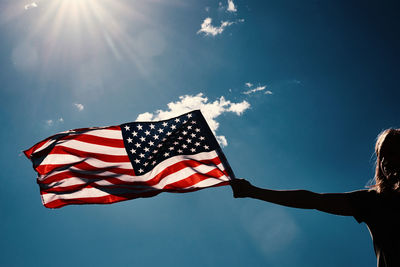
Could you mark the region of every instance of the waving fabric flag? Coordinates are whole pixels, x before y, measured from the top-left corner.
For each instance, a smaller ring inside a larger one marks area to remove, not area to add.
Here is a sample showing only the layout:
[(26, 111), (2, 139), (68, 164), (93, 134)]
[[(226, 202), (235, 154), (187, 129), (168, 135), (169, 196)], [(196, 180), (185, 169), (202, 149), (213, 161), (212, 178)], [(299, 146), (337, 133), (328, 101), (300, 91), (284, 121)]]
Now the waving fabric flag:
[(151, 197), (163, 192), (186, 192), (195, 191), (203, 188), (227, 185), (233, 174), (215, 138), (200, 111), (196, 110), (172, 119), (154, 122), (133, 122), (116, 126), (88, 128), (72, 130), (60, 133), (43, 140), (24, 152), (31, 161), (38, 174), (37, 180), (44, 206), (50, 208), (58, 208), (71, 204), (107, 204), (142, 197)]

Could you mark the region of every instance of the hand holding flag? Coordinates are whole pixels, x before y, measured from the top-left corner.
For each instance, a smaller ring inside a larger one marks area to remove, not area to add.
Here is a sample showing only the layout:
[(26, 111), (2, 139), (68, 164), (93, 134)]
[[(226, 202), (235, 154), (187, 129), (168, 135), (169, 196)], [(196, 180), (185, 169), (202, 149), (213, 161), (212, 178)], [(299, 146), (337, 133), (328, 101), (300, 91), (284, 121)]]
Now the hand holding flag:
[(254, 191), (254, 187), (251, 183), (244, 179), (234, 178), (236, 179), (231, 179), (230, 184), (232, 188), (234, 198), (242, 198), (249, 197), (252, 191)]

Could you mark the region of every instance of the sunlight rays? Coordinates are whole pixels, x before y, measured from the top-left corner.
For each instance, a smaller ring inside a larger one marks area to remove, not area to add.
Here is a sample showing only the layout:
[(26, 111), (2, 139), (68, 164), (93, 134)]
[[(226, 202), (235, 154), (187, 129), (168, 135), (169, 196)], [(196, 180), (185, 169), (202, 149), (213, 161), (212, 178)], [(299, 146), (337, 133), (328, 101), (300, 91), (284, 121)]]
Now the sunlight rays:
[(25, 38), (26, 42), (33, 44), (39, 53), (41, 63), (39, 67), (44, 72), (51, 70), (58, 66), (67, 66), (71, 68), (92, 58), (104, 58), (117, 61), (128, 60), (136, 66), (139, 72), (143, 74), (147, 72), (146, 64), (148, 59), (163, 52), (165, 42), (162, 36), (147, 29), (160, 28), (150, 14), (154, 13), (153, 1), (134, 1), (135, 5), (121, 0), (44, 0), (37, 1), (40, 14), (32, 22), (30, 30)]

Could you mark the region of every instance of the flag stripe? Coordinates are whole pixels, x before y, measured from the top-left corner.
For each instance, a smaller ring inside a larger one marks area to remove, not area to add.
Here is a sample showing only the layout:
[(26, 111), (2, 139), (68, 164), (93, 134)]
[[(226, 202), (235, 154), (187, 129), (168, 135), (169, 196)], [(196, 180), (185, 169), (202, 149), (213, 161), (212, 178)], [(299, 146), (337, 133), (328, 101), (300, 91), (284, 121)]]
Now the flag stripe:
[(84, 134), (94, 136), (106, 138), (115, 139), (123, 139), (122, 137), (121, 128), (118, 126), (112, 126), (107, 128), (91, 130), (84, 133)]
[[(107, 191), (111, 188), (134, 188), (138, 190), (142, 190), (151, 188), (154, 189), (173, 189), (179, 187), (186, 187), (199, 182), (204, 179), (207, 179), (211, 177), (217, 177), (219, 182), (229, 180), (224, 175), (222, 171), (216, 168), (211, 169), (209, 166), (210, 171), (203, 167), (204, 168), (188, 169), (174, 174), (162, 180), (157, 185), (151, 185), (140, 183), (122, 181), (117, 178), (108, 178), (100, 177), (96, 179), (90, 179), (75, 178), (75, 183), (70, 185), (56, 186), (41, 185), (41, 193), (64, 192), (78, 191), (87, 187), (105, 188)], [(204, 177), (200, 179), (197, 175), (200, 172), (205, 173)], [(77, 179), (81, 183), (76, 183)], [(184, 181), (180, 185), (180, 181)]]
[(57, 147), (56, 151), (56, 154), (50, 154), (42, 161), (41, 166), (47, 165), (70, 164), (78, 163), (88, 158), (99, 160), (105, 162), (129, 162), (129, 159), (127, 155), (108, 155), (104, 154), (79, 151), (71, 148)]
[(133, 176), (135, 175), (133, 169), (120, 168), (120, 166), (116, 165), (112, 165), (99, 168), (94, 167), (90, 165), (85, 162), (82, 162), (71, 167), (65, 170), (58, 171), (54, 171), (49, 174), (39, 176), (37, 182), (40, 184), (49, 184), (61, 181), (65, 179), (77, 176), (89, 179), (92, 174), (97, 176), (104, 175), (110, 176), (117, 175), (126, 175)]
[[(123, 197), (127, 195), (131, 198), (143, 197), (147, 194), (151, 192), (155, 193), (165, 191), (170, 191), (195, 190), (201, 189), (202, 188), (193, 184), (188, 187), (184, 189), (175, 187), (165, 188), (168, 190), (157, 189), (150, 187), (146, 189), (139, 189), (134, 187), (128, 188), (130, 187), (103, 187), (99, 186), (93, 187), (87, 187), (83, 188), (78, 191), (74, 192), (58, 193), (48, 193), (42, 192), (42, 198), (45, 205), (53, 205), (50, 203), (56, 200), (62, 200), (66, 202), (70, 200), (74, 201), (74, 199), (87, 198), (85, 199), (104, 197), (110, 195)], [(196, 181), (204, 181), (210, 179), (208, 175), (196, 173), (192, 178)], [(226, 184), (228, 178), (225, 180), (220, 180), (213, 178), (215, 180), (215, 184), (209, 181), (212, 185), (216, 185), (222, 183)]]
[[(64, 138), (73, 138), (80, 135), (87, 135), (97, 137), (103, 137), (105, 142), (106, 139), (112, 139), (119, 140), (123, 141), (121, 130), (119, 126), (111, 126), (106, 128), (87, 128), (79, 129), (72, 131), (68, 131), (57, 134), (47, 138), (44, 140), (38, 143), (29, 149), (24, 152), (27, 157), (31, 158), (33, 153), (38, 153), (43, 150), (49, 147), (58, 141)], [(115, 141), (111, 141), (112, 144)]]
[[(194, 186), (198, 183), (204, 180), (212, 177), (216, 177), (218, 178), (225, 175), (220, 171), (221, 170), (215, 168), (207, 172), (205, 170), (204, 174), (194, 173), (186, 178), (184, 179), (180, 179), (172, 183), (170, 183), (164, 182), (165, 180), (166, 179), (161, 180), (163, 181), (165, 185), (161, 188), (166, 189), (172, 189), (187, 188), (193, 186)], [(221, 181), (221, 178), (217, 180)]]
[[(64, 140), (59, 142), (56, 147), (52, 150), (52, 153), (65, 153), (65, 154), (69, 153), (68, 150), (61, 148), (70, 148), (77, 152), (76, 153), (80, 152), (93, 153), (100, 153), (106, 155), (127, 155), (126, 151), (124, 147), (120, 148), (121, 147), (108, 147), (106, 142), (102, 145), (83, 142), (78, 140)], [(57, 152), (57, 151), (61, 151), (62, 152)], [(61, 150), (56, 150), (59, 149)]]
[[(122, 136), (119, 131), (112, 130), (114, 131), (112, 132), (119, 132), (119, 137), (115, 134), (111, 135), (115, 138), (110, 138), (102, 136), (98, 134), (94, 135), (94, 134), (90, 132), (83, 134), (66, 136), (59, 139), (60, 140), (64, 141), (68, 141), (72, 140), (84, 142), (90, 144), (101, 145), (112, 148), (112, 147), (117, 148), (125, 148)], [(65, 146), (64, 142), (59, 142), (61, 143)], [(102, 130), (103, 132), (106, 130)]]
[[(71, 167), (65, 171), (57, 172), (46, 175), (47, 177), (42, 176), (40, 181), (37, 182), (44, 184), (56, 183), (60, 185), (66, 182), (69, 186), (68, 181), (64, 181), (64, 179), (73, 179), (73, 177), (80, 177), (88, 179), (95, 179), (106, 178), (106, 176), (117, 177), (119, 180), (129, 182), (143, 182), (144, 184), (151, 185), (157, 184), (159, 180), (163, 179), (166, 176), (187, 167), (194, 167), (202, 165), (220, 166), (223, 172), (224, 170), (220, 160), (215, 151), (212, 152), (208, 152), (206, 156), (203, 152), (200, 156), (199, 154), (187, 156), (178, 156), (168, 159), (161, 163), (149, 173), (140, 176), (124, 175), (112, 173), (102, 173), (103, 176), (99, 175), (96, 173), (86, 172), (87, 170), (83, 169), (79, 169), (81, 167), (77, 165), (78, 169)], [(205, 158), (201, 160), (196, 160), (199, 158)], [(205, 156), (211, 157), (209, 159)], [(224, 174), (228, 177), (227, 173)], [(187, 158), (184, 161), (183, 158)]]
[(46, 202), (46, 199), (42, 197), (42, 201), (45, 207), (50, 208), (60, 208), (67, 205), (74, 204), (107, 204), (114, 203), (131, 199), (138, 198), (150, 197), (158, 195), (162, 191), (150, 191), (145, 193), (139, 194), (126, 194), (122, 196), (109, 195), (109, 194), (99, 197), (79, 197), (81, 198), (76, 197), (70, 199), (56, 198), (52, 201)]
[(91, 158), (83, 159), (79, 161), (74, 162), (69, 165), (62, 164), (56, 165), (48, 165), (40, 166), (36, 168), (39, 174), (40, 174), (38, 178), (38, 183), (46, 180), (54, 174), (61, 172), (69, 168), (76, 167), (80, 168), (85, 169), (85, 165), (91, 168), (86, 170), (89, 170), (95, 168), (115, 168), (123, 170), (129, 170), (133, 172), (131, 162), (106, 162), (99, 160)]
[[(81, 204), (108, 204), (138, 198), (142, 198), (153, 197), (164, 191), (157, 190), (157, 191), (144, 192), (140, 194), (126, 194), (123, 196), (110, 195), (106, 195), (101, 197), (87, 197), (67, 199), (61, 199), (59, 198), (47, 203), (42, 198), (44, 206), (48, 208), (60, 208), (67, 205), (74, 204), (78, 205)], [(166, 192), (183, 193), (196, 191), (202, 189), (202, 187), (193, 189), (173, 190), (165, 190)], [(229, 182), (223, 182), (216, 184), (211, 182), (210, 186), (216, 187), (228, 185), (230, 183)], [(207, 185), (207, 179), (205, 184)]]
[[(76, 169), (71, 169), (66, 171), (60, 172), (43, 181), (38, 181), (39, 185), (43, 185), (43, 188), (47, 188), (56, 186), (61, 187), (65, 187), (70, 186), (84, 182), (89, 182), (90, 180), (94, 180), (103, 179), (104, 181), (108, 181), (108, 178), (112, 178), (109, 183), (134, 183), (138, 185), (155, 186), (159, 183), (159, 181), (166, 178), (166, 177), (184, 169), (190, 169), (202, 171), (207, 171), (211, 168), (218, 167), (225, 176), (223, 165), (219, 164), (211, 165), (201, 164), (201, 162), (187, 160), (183, 162), (178, 162), (170, 166), (165, 166), (161, 173), (150, 173), (155, 175), (154, 177), (145, 181), (139, 181), (137, 177), (133, 175), (127, 174), (128, 175), (104, 172), (99, 174), (93, 173), (88, 172)], [(216, 161), (218, 159), (212, 159)]]
[[(78, 157), (71, 155), (58, 155), (58, 157), (53, 157), (53, 158), (65, 161), (65, 163), (51, 164), (41, 165), (35, 168), (37, 172), (41, 175), (43, 175), (51, 172), (55, 170), (61, 170), (66, 168), (69, 166), (73, 166), (74, 164), (78, 164), (85, 161), (87, 159)], [(97, 164), (97, 163), (104, 162), (106, 166), (112, 164), (110, 163), (118, 164), (122, 164), (124, 163), (129, 164), (131, 163), (126, 161), (124, 162), (120, 159), (114, 159), (113, 162), (110, 158), (106, 158), (111, 162), (106, 162), (101, 160), (95, 159), (91, 160)], [(66, 161), (68, 158), (68, 162)]]
[(221, 181), (214, 178), (209, 178), (202, 180), (196, 184), (192, 185), (189, 186), (184, 189), (189, 189), (194, 187), (197, 188), (201, 188), (215, 186), (228, 185), (229, 183), (229, 178), (226, 180), (222, 182)]

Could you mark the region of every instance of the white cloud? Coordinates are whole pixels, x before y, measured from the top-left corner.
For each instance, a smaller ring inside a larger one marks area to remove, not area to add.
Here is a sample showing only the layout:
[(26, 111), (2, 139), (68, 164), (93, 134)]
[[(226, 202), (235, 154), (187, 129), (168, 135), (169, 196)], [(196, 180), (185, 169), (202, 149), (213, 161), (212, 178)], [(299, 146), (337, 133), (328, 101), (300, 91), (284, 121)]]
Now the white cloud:
[(225, 29), (227, 27), (233, 24), (235, 22), (226, 21), (222, 21), (220, 26), (218, 27), (212, 25), (212, 19), (209, 17), (206, 17), (201, 25), (201, 29), (196, 33), (198, 34), (203, 33), (206, 35), (210, 35), (215, 36), (222, 33)]
[(198, 94), (193, 96), (189, 95), (180, 96), (178, 101), (167, 103), (168, 110), (158, 110), (153, 113), (147, 112), (138, 115), (136, 121), (152, 121), (168, 119), (189, 112), (193, 110), (200, 109), (202, 113), (216, 137), (218, 141), (222, 146), (226, 146), (228, 144), (225, 136), (217, 136), (216, 132), (219, 127), (219, 123), (217, 119), (222, 113), (231, 112), (239, 116), (246, 110), (250, 108), (250, 104), (246, 101), (235, 103), (225, 99), (222, 95), (219, 99), (212, 102), (201, 93)]
[(250, 108), (250, 104), (246, 101), (243, 101), (239, 103), (231, 103), (229, 109), (228, 107), (228, 111), (233, 112), (240, 116), (243, 112), (249, 108)]
[(77, 111), (82, 111), (84, 109), (84, 105), (79, 103), (74, 103), (74, 106), (79, 110)]
[(268, 90), (263, 94), (273, 95), (271, 94), (273, 94), (272, 91)]
[(25, 10), (28, 10), (29, 9), (38, 7), (37, 3), (35, 2), (33, 2), (24, 6)]
[(253, 86), (253, 84), (249, 82), (245, 83), (245, 85), (249, 88)]
[(154, 120), (153, 117), (154, 115), (153, 114), (149, 112), (144, 112), (146, 113), (139, 114), (137, 118), (136, 117), (136, 121), (150, 121)]
[[(248, 95), (254, 93), (258, 91), (262, 91), (266, 89), (266, 85), (262, 86), (259, 86), (257, 87), (244, 92), (243, 93)], [(272, 95), (272, 93), (270, 90), (269, 93), (270, 91)]]
[(227, 11), (232, 12), (237, 12), (237, 9), (233, 1), (234, 0), (228, 0), (228, 2)]
[(50, 127), (58, 125), (64, 122), (64, 119), (61, 117), (55, 120), (53, 119), (49, 119), (45, 121), (46, 126)]

